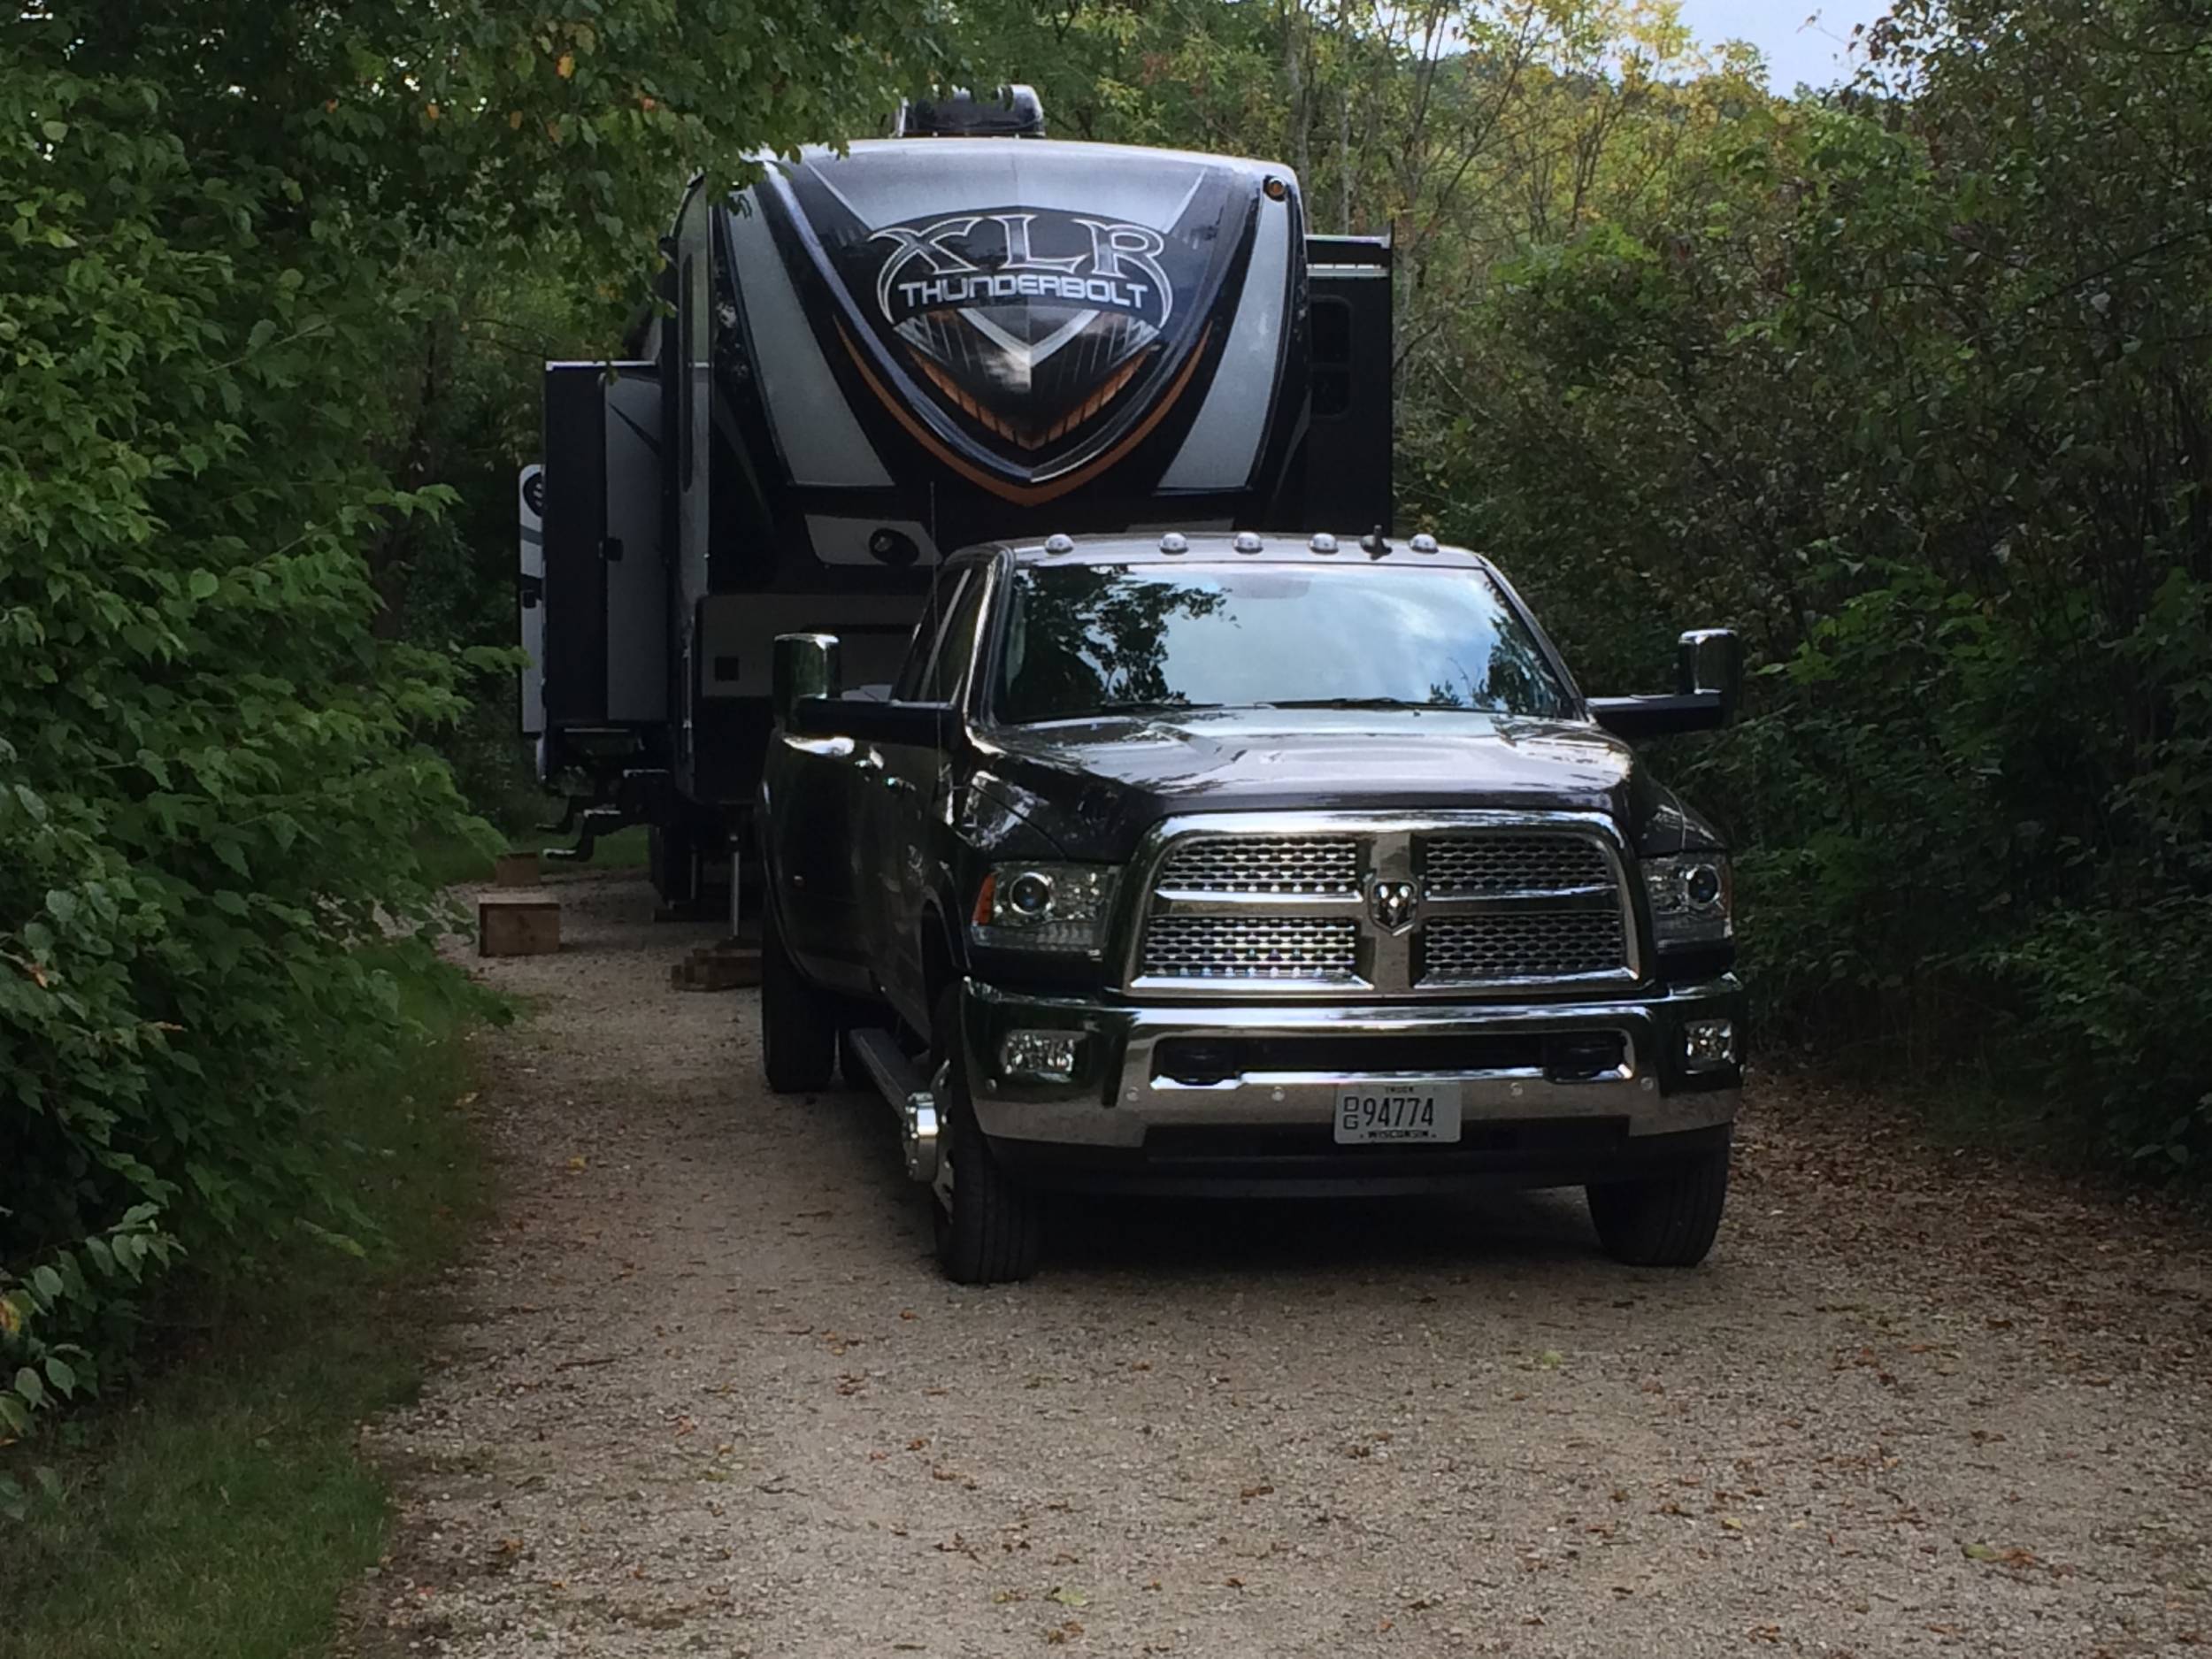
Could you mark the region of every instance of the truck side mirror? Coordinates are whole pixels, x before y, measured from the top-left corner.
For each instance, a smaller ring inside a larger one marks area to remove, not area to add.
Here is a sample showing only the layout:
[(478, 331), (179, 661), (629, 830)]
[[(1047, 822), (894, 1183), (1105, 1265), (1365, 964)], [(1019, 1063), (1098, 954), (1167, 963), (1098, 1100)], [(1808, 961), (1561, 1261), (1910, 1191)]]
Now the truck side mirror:
[(1678, 695), (1717, 694), (1720, 701), (1722, 724), (1732, 719), (1740, 703), (1744, 673), (1744, 652), (1740, 638), (1730, 628), (1691, 630), (1679, 635), (1678, 652)]
[(788, 726), (797, 700), (803, 697), (836, 698), (841, 695), (840, 642), (833, 634), (813, 633), (781, 634), (774, 639), (772, 681), (772, 703), (776, 718)]
[(1707, 629), (1683, 633), (1678, 643), (1677, 691), (1671, 695), (1588, 699), (1590, 716), (1603, 728), (1628, 741), (1719, 728), (1732, 718), (1740, 703), (1743, 676), (1743, 653), (1740, 638), (1730, 629)]
[(949, 743), (954, 719), (952, 704), (935, 702), (888, 702), (842, 699), (837, 637), (824, 633), (777, 635), (774, 644), (772, 691), (775, 715), (787, 733), (801, 738), (849, 738), (862, 741), (943, 748)]

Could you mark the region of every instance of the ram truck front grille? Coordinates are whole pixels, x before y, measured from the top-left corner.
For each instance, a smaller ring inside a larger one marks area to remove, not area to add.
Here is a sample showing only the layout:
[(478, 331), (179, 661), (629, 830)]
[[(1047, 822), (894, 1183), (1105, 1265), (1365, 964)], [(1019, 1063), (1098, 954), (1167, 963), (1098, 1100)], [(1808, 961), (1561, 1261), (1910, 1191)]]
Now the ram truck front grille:
[(1256, 814), (1249, 832), (1224, 818), (1168, 838), (1150, 867), (1125, 978), (1130, 989), (1178, 995), (1420, 995), (1598, 988), (1633, 982), (1638, 967), (1625, 864), (1608, 833), (1588, 819), (1517, 815), (1502, 824), (1371, 820), (1286, 833)]

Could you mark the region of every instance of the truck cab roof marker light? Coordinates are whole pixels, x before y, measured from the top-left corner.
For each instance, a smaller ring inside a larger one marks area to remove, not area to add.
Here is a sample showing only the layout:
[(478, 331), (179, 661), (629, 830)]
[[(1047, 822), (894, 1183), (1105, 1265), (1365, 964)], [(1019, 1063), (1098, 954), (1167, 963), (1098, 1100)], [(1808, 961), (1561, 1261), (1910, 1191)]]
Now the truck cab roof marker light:
[(1189, 544), (1187, 537), (1182, 533), (1171, 531), (1163, 534), (1158, 544), (1160, 552), (1166, 555), (1180, 555), (1187, 552)]
[(1439, 551), (1439, 543), (1434, 536), (1427, 533), (1419, 533), (1411, 537), (1408, 544), (1411, 550), (1417, 554), (1433, 555)]
[(1309, 541), (1309, 549), (1316, 554), (1333, 555), (1338, 551), (1338, 541), (1334, 535), (1325, 532), (1315, 534)]
[(1075, 544), (1071, 537), (1064, 534), (1054, 534), (1047, 537), (1043, 544), (1043, 551), (1050, 555), (1063, 555), (1074, 551)]
[(1233, 549), (1240, 554), (1256, 554), (1263, 550), (1263, 541), (1258, 534), (1249, 531), (1237, 533), (1233, 542)]

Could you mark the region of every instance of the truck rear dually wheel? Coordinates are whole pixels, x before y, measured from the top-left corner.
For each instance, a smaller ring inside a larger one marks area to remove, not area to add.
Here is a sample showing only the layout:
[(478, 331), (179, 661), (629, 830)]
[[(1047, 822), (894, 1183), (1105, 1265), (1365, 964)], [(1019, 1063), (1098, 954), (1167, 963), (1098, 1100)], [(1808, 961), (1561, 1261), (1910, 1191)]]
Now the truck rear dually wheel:
[(839, 1007), (834, 998), (803, 981), (783, 941), (772, 904), (764, 909), (761, 956), (761, 1018), (764, 1067), (770, 1087), (779, 1093), (805, 1093), (826, 1088), (832, 1079), (837, 1054)]
[(1696, 1266), (1710, 1250), (1724, 1211), (1729, 1177), (1730, 1145), (1725, 1139), (1717, 1148), (1689, 1156), (1653, 1174), (1627, 1180), (1591, 1185), (1586, 1189), (1590, 1212), (1603, 1248), (1615, 1260), (1632, 1266)]
[(979, 1285), (1022, 1281), (1035, 1274), (1041, 1252), (1041, 1207), (1035, 1194), (1011, 1179), (993, 1157), (972, 1113), (956, 1030), (957, 993), (947, 991), (934, 1010), (933, 1088), (940, 1123), (939, 1168), (932, 1190), (938, 1258), (944, 1275), (956, 1284)]

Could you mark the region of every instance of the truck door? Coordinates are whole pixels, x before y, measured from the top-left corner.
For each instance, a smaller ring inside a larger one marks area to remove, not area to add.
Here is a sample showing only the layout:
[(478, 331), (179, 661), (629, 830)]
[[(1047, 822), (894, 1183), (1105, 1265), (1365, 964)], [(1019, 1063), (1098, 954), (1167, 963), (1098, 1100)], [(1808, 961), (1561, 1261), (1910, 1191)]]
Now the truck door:
[[(950, 801), (950, 756), (933, 746), (883, 743), (865, 745), (861, 757), (863, 831), (870, 845), (875, 960), (886, 995), (916, 1029), (926, 1029), (929, 1017), (924, 942), (928, 905)], [(956, 701), (964, 685), (979, 626), (986, 584), (984, 566), (965, 562), (948, 569), (894, 695), (902, 701)]]

